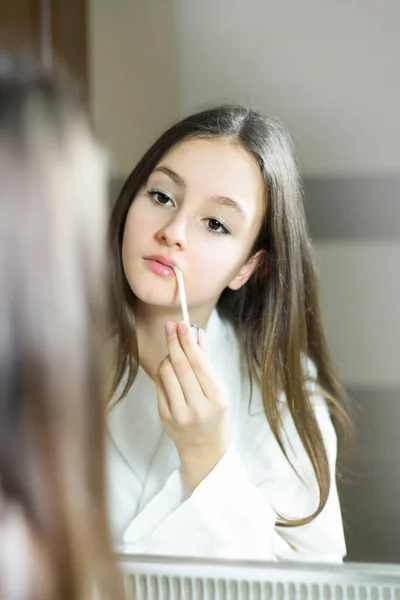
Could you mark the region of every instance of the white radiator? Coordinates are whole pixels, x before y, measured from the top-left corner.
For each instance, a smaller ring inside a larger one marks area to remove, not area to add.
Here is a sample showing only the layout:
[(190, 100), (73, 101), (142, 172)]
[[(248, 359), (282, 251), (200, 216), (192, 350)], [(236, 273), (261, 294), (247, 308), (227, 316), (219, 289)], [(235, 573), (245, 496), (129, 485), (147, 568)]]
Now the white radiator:
[(125, 577), (127, 600), (400, 600), (400, 565), (377, 565), (356, 563), (341, 565), (316, 565), (293, 563), (255, 563), (162, 558), (158, 557), (134, 557), (120, 556), (120, 560)]

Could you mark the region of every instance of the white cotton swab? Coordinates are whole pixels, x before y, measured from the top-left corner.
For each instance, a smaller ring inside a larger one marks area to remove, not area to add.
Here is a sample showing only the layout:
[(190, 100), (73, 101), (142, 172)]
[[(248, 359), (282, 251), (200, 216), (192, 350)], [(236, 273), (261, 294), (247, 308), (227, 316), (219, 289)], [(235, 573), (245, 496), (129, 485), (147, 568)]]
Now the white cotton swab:
[(175, 265), (174, 269), (176, 276), (178, 284), (179, 294), (183, 319), (184, 322), (190, 327), (190, 323), (185, 291), (184, 280), (182, 271), (177, 267)]
[(183, 273), (178, 267), (174, 267), (174, 271), (177, 279), (178, 285), (181, 308), (183, 317), (183, 321), (190, 327), (197, 343), (199, 343), (199, 328), (195, 325), (190, 325), (188, 309), (185, 290)]

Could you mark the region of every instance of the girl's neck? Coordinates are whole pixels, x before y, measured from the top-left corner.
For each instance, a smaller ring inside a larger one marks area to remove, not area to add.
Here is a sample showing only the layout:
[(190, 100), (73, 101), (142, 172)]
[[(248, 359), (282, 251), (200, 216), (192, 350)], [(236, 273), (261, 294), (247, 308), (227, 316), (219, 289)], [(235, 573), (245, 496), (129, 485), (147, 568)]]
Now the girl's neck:
[[(170, 321), (177, 323), (182, 320), (182, 314), (180, 308), (151, 306), (137, 301), (135, 308), (135, 312), (136, 330), (138, 339), (139, 353), (139, 363), (149, 376), (154, 380), (161, 362), (168, 354), (165, 330), (165, 324)], [(202, 306), (197, 309), (195, 308), (190, 311), (191, 324), (195, 324), (204, 329), (206, 326), (214, 306)]]

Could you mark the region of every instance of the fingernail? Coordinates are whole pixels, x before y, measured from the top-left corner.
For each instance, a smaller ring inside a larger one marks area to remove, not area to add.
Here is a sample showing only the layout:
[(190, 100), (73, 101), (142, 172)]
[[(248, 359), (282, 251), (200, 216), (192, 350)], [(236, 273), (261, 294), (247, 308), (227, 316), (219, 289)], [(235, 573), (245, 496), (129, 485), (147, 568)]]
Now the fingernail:
[(173, 334), (174, 330), (174, 324), (171, 322), (167, 322), (166, 325), (166, 332), (169, 336)]
[(186, 334), (188, 329), (187, 324), (184, 322), (180, 322), (178, 325), (179, 333), (182, 335)]

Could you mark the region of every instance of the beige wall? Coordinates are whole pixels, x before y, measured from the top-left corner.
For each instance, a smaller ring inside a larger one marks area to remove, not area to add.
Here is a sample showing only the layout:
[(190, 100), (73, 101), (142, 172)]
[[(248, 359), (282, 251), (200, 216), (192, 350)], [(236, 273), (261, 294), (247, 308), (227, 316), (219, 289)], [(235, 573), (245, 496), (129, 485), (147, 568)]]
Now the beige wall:
[(274, 2), (256, 0), (89, 0), (89, 38), (92, 108), (98, 130), (114, 154), (114, 174), (125, 175), (151, 139), (176, 117), (211, 101), (231, 99), (254, 103), (268, 113), (279, 117), (295, 135), (304, 170), (309, 175), (380, 175), (400, 173), (400, 155), (398, 151), (400, 90), (399, 78), (395, 76), (400, 48), (398, 29), (400, 7), (396, 0), (352, 2), (279, 0)]
[(395, 0), (175, 0), (177, 25), (180, 41), (181, 107), (185, 112), (217, 98), (253, 102), (267, 113), (279, 117), (296, 136), (299, 153), (306, 173), (312, 175), (351, 175), (400, 173), (400, 155), (398, 148), (400, 129), (398, 110), (400, 103), (400, 78), (396, 75), (399, 71), (400, 39), (399, 31), (400, 3)]
[(400, 255), (400, 243), (394, 241), (360, 240), (331, 240), (314, 244), (317, 262), (320, 273), (321, 293), (321, 300), (327, 333), (341, 380), (345, 385), (367, 388), (386, 387), (400, 389), (400, 371), (399, 367), (400, 347), (400, 321), (399, 317), (400, 279), (399, 273)]
[(149, 144), (177, 115), (179, 98), (176, 41), (172, 6), (174, 0), (89, 0), (89, 50), (91, 109), (97, 131), (110, 152), (113, 176), (126, 176)]

